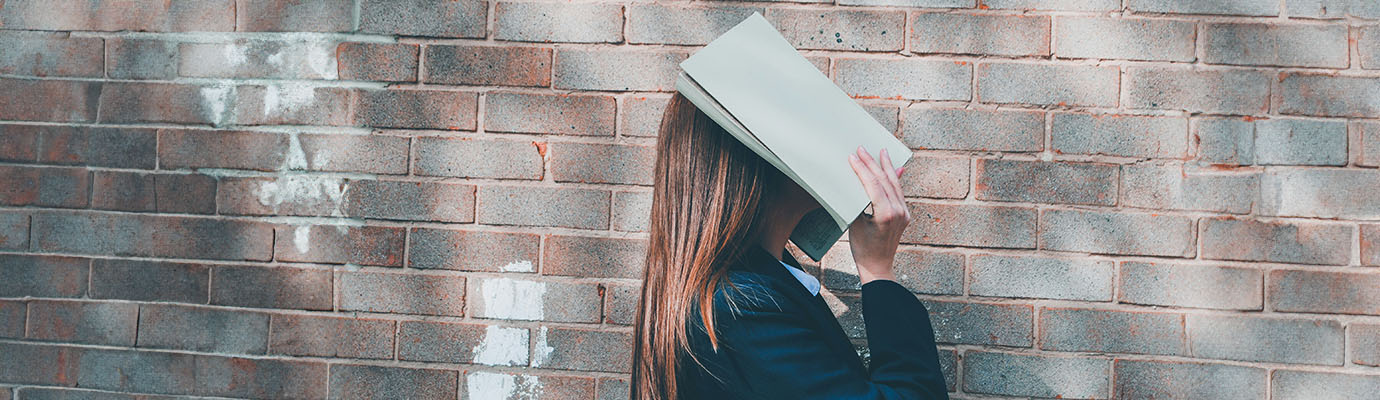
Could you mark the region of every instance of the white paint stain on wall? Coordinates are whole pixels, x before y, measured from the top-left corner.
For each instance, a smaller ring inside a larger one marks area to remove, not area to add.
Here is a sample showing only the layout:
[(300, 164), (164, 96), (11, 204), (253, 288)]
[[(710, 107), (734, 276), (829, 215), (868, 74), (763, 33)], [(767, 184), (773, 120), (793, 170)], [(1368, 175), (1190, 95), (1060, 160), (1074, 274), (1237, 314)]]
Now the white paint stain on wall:
[(507, 272), (534, 272), (534, 267), (532, 262), (528, 260), (518, 260), (520, 261), (515, 261), (500, 267), (500, 271)]
[(233, 88), (227, 85), (220, 86), (210, 86), (202, 87), (199, 91), (203, 113), (208, 114), (204, 116), (215, 125), (220, 126), (226, 124), (226, 111), (229, 109), (230, 95)]
[(488, 318), (494, 318), (520, 320), (541, 320), (544, 315), (543, 305), (546, 286), (545, 282), (518, 280), (507, 278), (484, 279), (480, 289), (483, 303), (482, 316)]
[(514, 375), (482, 371), (478, 371), (465, 375), (467, 398), (474, 399), (539, 399), (542, 393), (542, 386), (538, 377), (527, 375)]
[(316, 99), (316, 92), (314, 87), (301, 83), (267, 84), (264, 94), (264, 115), (269, 116), (287, 113), (295, 112), (313, 103)]
[(533, 348), (533, 353), (531, 365), (534, 367), (539, 367), (546, 363), (549, 359), (551, 354), (555, 349), (548, 344), (547, 339), (547, 335), (548, 327), (542, 326), (539, 330), (536, 338), (536, 342)]
[(247, 47), (237, 43), (231, 43), (222, 47), (222, 56), (226, 63), (231, 67), (237, 66), (245, 63), (248, 59), (248, 49)]
[(476, 347), (473, 362), (477, 364), (505, 366), (526, 366), (528, 362), (529, 331), (527, 329), (503, 327), (491, 325), (486, 328), (484, 337), (480, 344)]
[(295, 248), (299, 254), (304, 254), (309, 252), (310, 248), (310, 243), (311, 225), (302, 225), (296, 227), (294, 230), (294, 237), (293, 242)]

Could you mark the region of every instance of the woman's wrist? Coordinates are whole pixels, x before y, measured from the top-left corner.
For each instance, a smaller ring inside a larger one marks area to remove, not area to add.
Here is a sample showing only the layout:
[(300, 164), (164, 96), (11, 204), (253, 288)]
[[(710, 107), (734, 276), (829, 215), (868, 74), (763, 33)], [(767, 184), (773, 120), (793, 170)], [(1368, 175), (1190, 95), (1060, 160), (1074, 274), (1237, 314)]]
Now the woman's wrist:
[(895, 279), (894, 275), (889, 268), (883, 270), (886, 272), (873, 273), (869, 269), (859, 266), (858, 270), (860, 281), (860, 285), (864, 285), (875, 280), (889, 280), (894, 281)]

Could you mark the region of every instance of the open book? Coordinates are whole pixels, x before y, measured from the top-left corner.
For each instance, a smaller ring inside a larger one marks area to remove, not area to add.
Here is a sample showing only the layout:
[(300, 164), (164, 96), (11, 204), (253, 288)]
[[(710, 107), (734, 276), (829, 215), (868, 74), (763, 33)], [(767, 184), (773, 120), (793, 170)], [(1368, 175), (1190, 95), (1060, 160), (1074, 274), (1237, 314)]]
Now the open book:
[(784, 173), (807, 191), (823, 207), (805, 216), (791, 235), (791, 240), (811, 258), (819, 261), (871, 201), (846, 158), (860, 146), (875, 155), (886, 148), (894, 167), (903, 166), (911, 157), (911, 151), (858, 104), (806, 59), (759, 14), (755, 13), (679, 64), (682, 71), (676, 82), (676, 89), (737, 139)]

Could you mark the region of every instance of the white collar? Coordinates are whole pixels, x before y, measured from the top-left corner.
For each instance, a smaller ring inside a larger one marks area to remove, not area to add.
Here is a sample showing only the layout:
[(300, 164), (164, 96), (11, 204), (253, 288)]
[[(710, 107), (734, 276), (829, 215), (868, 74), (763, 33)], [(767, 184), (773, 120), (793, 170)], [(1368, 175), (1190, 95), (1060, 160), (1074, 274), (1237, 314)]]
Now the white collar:
[(783, 261), (781, 261), (782, 265), (813, 295), (818, 295), (821, 289), (821, 284), (818, 279), (801, 269), (790, 265)]

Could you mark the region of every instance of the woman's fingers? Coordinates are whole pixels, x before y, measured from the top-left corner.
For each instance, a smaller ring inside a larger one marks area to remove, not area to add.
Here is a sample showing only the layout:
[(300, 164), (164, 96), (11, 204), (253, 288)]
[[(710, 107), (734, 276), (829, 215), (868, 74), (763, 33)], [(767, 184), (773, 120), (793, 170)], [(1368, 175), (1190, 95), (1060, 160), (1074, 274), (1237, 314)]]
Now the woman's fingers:
[(897, 175), (889, 172), (896, 170), (892, 165), (891, 160), (886, 149), (882, 149), (879, 154), (880, 162), (880, 166), (886, 179), (888, 191), (892, 196), (893, 203), (896, 207), (897, 212), (904, 209), (904, 200)]
[(892, 214), (894, 210), (894, 195), (889, 188), (890, 185), (886, 179), (886, 172), (880, 166), (875, 159), (860, 146), (858, 149), (859, 158), (862, 163), (871, 173), (871, 177), (875, 182), (876, 188), (882, 198), (879, 202), (874, 202), (874, 216), (888, 216)]
[(866, 192), (873, 203), (874, 213), (878, 212), (882, 205), (887, 201), (884, 193), (880, 187), (871, 169), (866, 166), (860, 157), (856, 154), (850, 154), (849, 159), (849, 163), (862, 184)]

